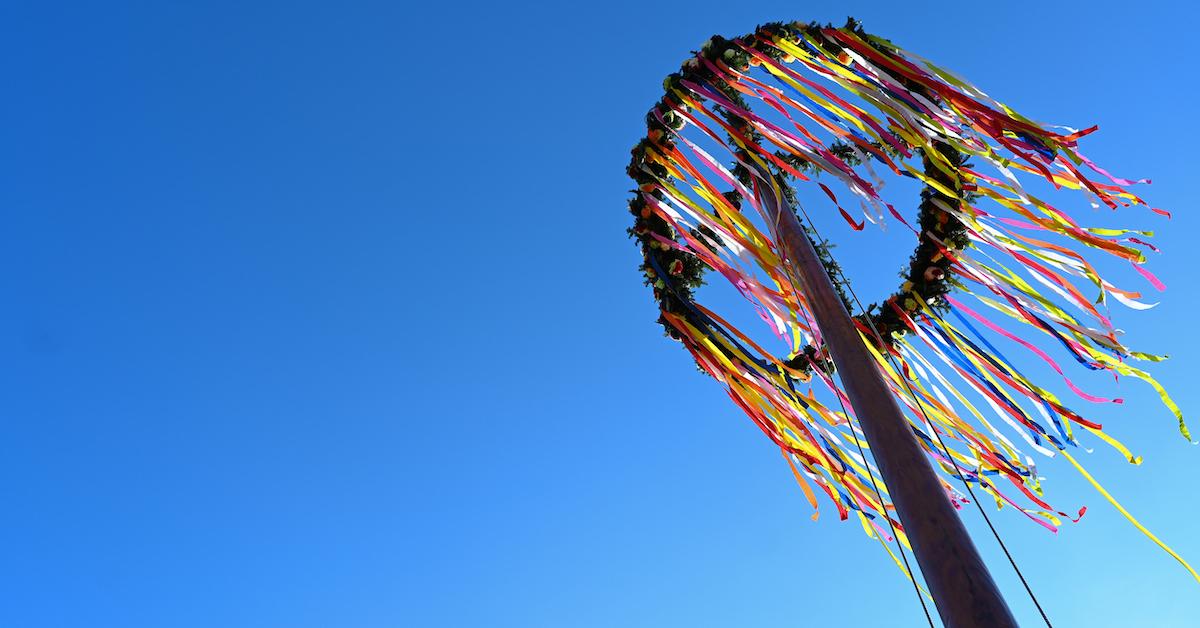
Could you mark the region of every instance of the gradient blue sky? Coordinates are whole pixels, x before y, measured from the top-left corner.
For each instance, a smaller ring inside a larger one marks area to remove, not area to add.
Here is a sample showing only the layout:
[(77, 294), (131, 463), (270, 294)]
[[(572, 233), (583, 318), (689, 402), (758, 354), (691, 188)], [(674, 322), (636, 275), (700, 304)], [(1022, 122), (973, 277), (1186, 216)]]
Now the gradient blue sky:
[[(813, 522), (779, 454), (659, 330), (626, 228), (624, 164), (664, 76), (712, 33), (740, 34), (769, 19), (863, 20), (868, 28), (955, 69), (1033, 118), (1080, 127), (1100, 123), (1087, 153), (1120, 175), (1155, 178), (1145, 195), (1176, 213), (1170, 223), (1138, 211), (1127, 222), (1158, 229), (1164, 253), (1152, 266), (1171, 288), (1155, 311), (1118, 314), (1134, 346), (1174, 356), (1154, 370), (1187, 413), (1199, 408), (1194, 238), (1195, 9), (1176, 3), (825, 3), (677, 3), (204, 3), (6, 4), (0, 9), (3, 97), (0, 101), (0, 295), (0, 500), (0, 624), (13, 627), (776, 626), (921, 625), (910, 587), (855, 523)], [(1043, 464), (1058, 504), (1092, 506), (1084, 521), (1053, 536), (1005, 511), (995, 517), (1057, 626), (1188, 626), (1200, 618), (1200, 585), (1117, 515), (1064, 464)], [(1086, 459), (1097, 476), (1178, 551), (1200, 564), (1200, 539), (1193, 535), (1200, 451), (1177, 436), (1173, 420), (1144, 385), (1122, 382), (1127, 408), (1094, 413), (1147, 459), (1135, 468), (1102, 447)], [(828, 227), (860, 289), (875, 298), (892, 288), (908, 242), (883, 260), (833, 220)], [(1033, 610), (990, 539), (977, 537), (1018, 615), (1035, 626)]]

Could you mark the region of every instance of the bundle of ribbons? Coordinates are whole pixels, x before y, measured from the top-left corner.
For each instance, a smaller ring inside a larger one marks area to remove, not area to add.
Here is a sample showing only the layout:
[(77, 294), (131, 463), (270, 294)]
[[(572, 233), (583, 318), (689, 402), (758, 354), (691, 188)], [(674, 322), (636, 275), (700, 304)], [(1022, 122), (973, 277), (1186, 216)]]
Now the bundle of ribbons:
[[(646, 282), (653, 288), (667, 335), (683, 343), (701, 369), (724, 385), (732, 399), (780, 449), (816, 516), (825, 498), (843, 521), (853, 516), (894, 557), (887, 542), (908, 543), (875, 466), (852, 445), (862, 437), (800, 287), (790, 275), (762, 198), (768, 188), (801, 207), (796, 189), (809, 184), (854, 229), (893, 220), (918, 243), (900, 288), (879, 305), (866, 310), (846, 300), (860, 333), (956, 506), (968, 500), (955, 483), (962, 479), (1049, 531), (1084, 514), (1060, 512), (1045, 499), (1033, 454), (1065, 457), (1120, 513), (1200, 579), (1187, 563), (1133, 518), (1070, 454), (1097, 438), (1136, 465), (1141, 459), (1073, 406), (1123, 402), (1087, 393), (1069, 379), (1062, 363), (1141, 380), (1153, 388), (1190, 440), (1181, 412), (1158, 382), (1132, 363), (1163, 359), (1124, 347), (1107, 311), (1110, 299), (1135, 310), (1150, 308), (1135, 290), (1118, 287), (1100, 275), (1094, 256), (1129, 265), (1158, 291), (1164, 287), (1144, 266), (1151, 232), (1083, 226), (1062, 209), (1064, 203), (1087, 203), (1094, 208), (1140, 207), (1170, 218), (1128, 190), (1141, 182), (1114, 177), (1079, 152), (1077, 142), (1093, 131), (1047, 126), (1026, 119), (961, 78), (849, 22), (845, 27), (772, 23), (738, 39), (713, 38), (664, 81), (665, 94), (646, 116), (647, 136), (635, 146), (628, 172), (638, 185), (629, 207), (636, 220), (630, 232), (642, 246)], [(773, 352), (693, 297), (704, 276), (716, 272), (750, 303), (783, 349)], [(880, 194), (886, 172), (918, 181), (923, 189), (917, 219), (909, 220)], [(1031, 380), (1007, 357), (1021, 352), (1048, 364), (1077, 399), (1060, 398)], [(838, 265), (817, 242), (834, 281)], [(1068, 197), (1051, 205), (1051, 193)]]

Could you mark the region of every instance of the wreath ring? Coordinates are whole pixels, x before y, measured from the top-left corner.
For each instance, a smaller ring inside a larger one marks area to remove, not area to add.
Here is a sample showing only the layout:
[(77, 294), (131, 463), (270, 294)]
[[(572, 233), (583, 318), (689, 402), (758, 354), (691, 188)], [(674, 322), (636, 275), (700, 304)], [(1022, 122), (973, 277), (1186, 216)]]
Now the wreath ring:
[[(748, 109), (740, 93), (713, 70), (727, 68), (743, 72), (768, 61), (787, 64), (796, 58), (777, 45), (782, 38), (796, 45), (825, 46), (824, 54), (840, 55), (841, 43), (827, 36), (832, 27), (811, 23), (767, 23), (750, 34), (731, 40), (715, 35), (675, 73), (664, 79), (664, 96), (646, 115), (647, 134), (633, 149), (628, 173), (640, 186), (628, 206), (635, 219), (628, 233), (639, 241), (643, 255), (642, 270), (662, 312), (686, 316), (690, 310), (692, 290), (702, 284), (708, 266), (679, 247), (670, 246), (667, 241), (678, 241), (675, 228), (651, 211), (645, 195), (662, 200), (663, 194), (656, 181), (668, 175), (667, 170), (647, 157), (670, 147), (687, 120), (678, 110), (687, 106), (675, 92), (684, 83), (715, 85), (726, 99)], [(954, 214), (943, 209), (971, 202), (975, 196), (958, 174), (967, 164), (966, 155), (944, 141), (935, 143), (940, 156), (923, 155), (924, 174), (931, 182), (922, 189), (917, 219), (917, 242), (898, 289), (879, 306), (873, 304), (853, 317), (872, 338), (889, 345), (893, 334), (902, 335), (906, 329), (901, 313), (914, 314), (926, 304), (935, 310), (945, 308), (944, 296), (952, 290), (952, 252), (971, 245), (966, 227)], [(903, 150), (925, 151), (908, 145), (902, 138), (892, 134), (887, 142), (875, 141), (868, 148), (839, 140), (829, 145), (827, 150), (847, 164), (860, 165), (869, 152), (893, 156)], [(781, 362), (805, 379), (814, 364), (831, 373), (834, 365), (824, 349), (810, 344)], [(793, 180), (797, 171), (811, 170), (811, 164), (792, 154), (775, 153), (782, 164), (771, 169), (787, 196), (795, 193), (786, 180)], [(839, 267), (824, 243), (813, 242), (849, 313), (856, 309), (842, 289)], [(727, 123), (753, 141), (762, 139), (745, 118), (730, 109), (718, 106)], [(880, 39), (868, 36), (853, 18), (844, 28), (869, 41), (886, 55), (896, 54)], [(938, 98), (902, 75), (893, 75), (896, 82), (936, 103)], [(739, 163), (731, 170), (744, 186), (752, 185), (751, 171)], [(678, 339), (678, 333), (665, 317), (659, 316), (668, 336)], [(720, 237), (702, 228), (694, 236), (718, 242)], [(735, 191), (725, 196), (736, 207), (743, 201)]]

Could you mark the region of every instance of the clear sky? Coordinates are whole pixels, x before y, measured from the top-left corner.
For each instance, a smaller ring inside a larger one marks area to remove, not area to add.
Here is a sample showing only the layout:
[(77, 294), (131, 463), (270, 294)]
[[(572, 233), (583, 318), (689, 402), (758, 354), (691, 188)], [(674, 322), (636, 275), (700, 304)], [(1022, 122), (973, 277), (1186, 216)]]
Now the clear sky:
[[(856, 524), (825, 514), (814, 524), (784, 462), (764, 437), (655, 325), (654, 305), (636, 270), (640, 255), (627, 237), (625, 161), (664, 77), (712, 33), (739, 34), (769, 20), (861, 18), (869, 29), (955, 69), (1032, 118), (1079, 127), (1100, 123), (1085, 152), (1118, 175), (1155, 179), (1145, 196), (1176, 214), (1171, 222), (1133, 211), (1126, 223), (1160, 231), (1153, 269), (1170, 287), (1157, 310), (1117, 314), (1133, 346), (1174, 358), (1153, 369), (1190, 417), (1199, 416), (1195, 241), (1195, 10), (1182, 3), (826, 3), (675, 3), (201, 3), (5, 4), (1, 10), (0, 307), (0, 625), (19, 627), (770, 626), (918, 626), (922, 620), (909, 586)], [(1057, 626), (1189, 626), (1200, 620), (1200, 585), (1116, 514), (1066, 466), (1043, 463), (1056, 504), (1092, 507), (1083, 521), (1052, 536), (1006, 510), (994, 517)], [(1200, 565), (1196, 494), (1200, 449), (1187, 444), (1146, 386), (1121, 383), (1126, 408), (1092, 413), (1147, 459), (1133, 468), (1102, 446), (1084, 461), (1131, 509), (1178, 551)], [(842, 261), (872, 299), (891, 290), (909, 243), (884, 260), (831, 220)], [(977, 539), (1020, 618), (1035, 626), (1033, 611), (991, 539)], [(1103, 380), (1083, 378), (1094, 392), (1115, 392)]]

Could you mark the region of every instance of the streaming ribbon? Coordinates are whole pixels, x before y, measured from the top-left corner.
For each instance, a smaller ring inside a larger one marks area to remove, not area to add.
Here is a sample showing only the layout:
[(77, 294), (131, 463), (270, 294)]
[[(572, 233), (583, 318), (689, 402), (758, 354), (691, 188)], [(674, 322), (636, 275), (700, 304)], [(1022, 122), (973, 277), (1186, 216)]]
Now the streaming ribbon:
[[(1127, 188), (1143, 182), (1113, 177), (1078, 151), (1078, 140), (1094, 131), (1047, 127), (1024, 118), (956, 75), (856, 27), (771, 24), (737, 40), (715, 38), (665, 82), (666, 95), (647, 117), (649, 135), (634, 150), (630, 173), (640, 185), (631, 205), (645, 256), (644, 271), (662, 307), (662, 324), (780, 450), (816, 517), (822, 494), (842, 519), (856, 517), (869, 537), (891, 541), (889, 517), (901, 544), (909, 543), (884, 489), (880, 502), (870, 480), (884, 486), (876, 468), (851, 445), (861, 434), (854, 417), (834, 408), (847, 398), (825, 354), (804, 293), (790, 278), (758, 191), (787, 179), (817, 184), (820, 195), (855, 231), (892, 216), (921, 242), (912, 278), (869, 319), (858, 316), (860, 331), (956, 507), (968, 500), (950, 480), (960, 477), (1048, 530), (1056, 531), (1065, 518), (1076, 522), (1087, 508), (1068, 515), (1046, 501), (1032, 452), (1046, 457), (1063, 454), (1124, 516), (1200, 579), (1200, 575), (1131, 516), (1067, 451), (1094, 436), (1137, 465), (1141, 460), (1097, 423), (1025, 375), (1011, 358), (1030, 354), (1060, 376), (1073, 395), (1090, 404), (1120, 404), (1124, 401), (1087, 392), (1069, 377), (1064, 364), (1140, 379), (1153, 388), (1190, 440), (1181, 411), (1154, 378), (1130, 363), (1164, 359), (1124, 347), (1108, 314), (1108, 297), (1136, 311), (1154, 306), (1102, 276), (1092, 258), (1116, 258), (1161, 291), (1164, 285), (1144, 267), (1150, 232), (1086, 227), (1046, 197), (1055, 190), (1076, 191), (1094, 207), (1150, 207)], [(692, 297), (703, 271), (714, 271), (730, 283), (788, 349), (783, 358)], [(914, 227), (882, 195), (877, 169), (919, 181), (926, 189), (922, 220)], [(935, 444), (935, 431), (949, 446), (949, 456)]]

